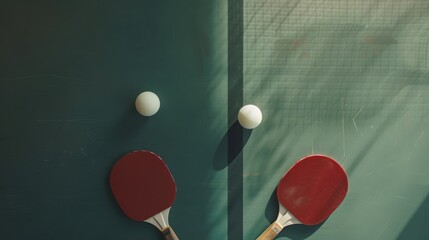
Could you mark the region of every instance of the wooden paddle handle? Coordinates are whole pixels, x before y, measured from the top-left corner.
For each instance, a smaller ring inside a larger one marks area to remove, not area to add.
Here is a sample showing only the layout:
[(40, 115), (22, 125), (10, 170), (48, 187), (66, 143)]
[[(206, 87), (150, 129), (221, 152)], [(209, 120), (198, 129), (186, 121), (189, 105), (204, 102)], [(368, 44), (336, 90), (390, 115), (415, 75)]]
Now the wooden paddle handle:
[(166, 240), (179, 240), (179, 239), (173, 230), (170, 226), (167, 227), (161, 230)]
[(278, 224), (275, 222), (274, 222), (256, 239), (259, 240), (271, 240), (275, 239), (275, 237), (279, 234), (282, 229), (282, 227)]

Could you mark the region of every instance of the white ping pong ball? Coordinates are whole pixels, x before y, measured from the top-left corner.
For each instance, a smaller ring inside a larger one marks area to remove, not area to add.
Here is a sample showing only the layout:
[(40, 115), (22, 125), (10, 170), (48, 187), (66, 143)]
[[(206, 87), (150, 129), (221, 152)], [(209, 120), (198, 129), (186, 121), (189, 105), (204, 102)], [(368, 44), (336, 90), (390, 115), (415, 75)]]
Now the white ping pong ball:
[(238, 116), (238, 120), (241, 126), (247, 129), (252, 129), (258, 127), (262, 120), (262, 112), (257, 106), (250, 104), (242, 107), (239, 111)]
[(155, 114), (156, 114), (160, 107), (160, 101), (158, 97), (155, 93), (149, 91), (145, 91), (138, 95), (135, 102), (135, 106), (137, 110), (141, 115), (146, 116), (151, 116)]

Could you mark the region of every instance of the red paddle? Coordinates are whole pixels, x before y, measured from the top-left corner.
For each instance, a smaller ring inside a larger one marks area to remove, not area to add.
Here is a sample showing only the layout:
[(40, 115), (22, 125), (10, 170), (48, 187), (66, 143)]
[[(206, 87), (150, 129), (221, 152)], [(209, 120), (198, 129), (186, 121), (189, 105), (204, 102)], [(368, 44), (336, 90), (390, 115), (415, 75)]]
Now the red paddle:
[(275, 238), (285, 226), (294, 224), (315, 225), (320, 223), (329, 217), (345, 198), (348, 188), (348, 181), (346, 173), (342, 167), (332, 158), (322, 155), (310, 155), (296, 162), (281, 179), (277, 187), (277, 196), (279, 203), (279, 212), (277, 220), (268, 227), (256, 240), (271, 240)]
[(167, 240), (179, 240), (171, 227), (169, 226), (168, 217), (170, 209), (176, 197), (176, 186), (173, 178), (164, 161), (157, 154), (147, 151), (141, 150), (128, 153), (116, 162), (112, 169), (110, 176), (110, 185), (113, 193), (120, 207), (127, 216), (132, 219), (138, 221), (144, 221), (152, 224), (159, 229)]

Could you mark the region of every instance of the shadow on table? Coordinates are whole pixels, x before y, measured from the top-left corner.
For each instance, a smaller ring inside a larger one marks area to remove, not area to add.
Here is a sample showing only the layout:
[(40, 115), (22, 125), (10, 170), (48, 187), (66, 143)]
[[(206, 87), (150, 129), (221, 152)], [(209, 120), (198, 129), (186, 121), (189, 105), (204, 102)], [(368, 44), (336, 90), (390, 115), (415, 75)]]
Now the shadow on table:
[(428, 239), (429, 235), (429, 229), (427, 223), (428, 218), (429, 214), (429, 195), (427, 195), (425, 199), (408, 222), (398, 237), (397, 240), (407, 240), (411, 239), (416, 240), (423, 240)]
[(236, 121), (228, 130), (224, 135), (217, 148), (213, 160), (213, 168), (218, 171), (223, 169), (232, 163), (242, 151), (244, 147), (247, 143), (252, 133), (252, 130), (245, 129)]

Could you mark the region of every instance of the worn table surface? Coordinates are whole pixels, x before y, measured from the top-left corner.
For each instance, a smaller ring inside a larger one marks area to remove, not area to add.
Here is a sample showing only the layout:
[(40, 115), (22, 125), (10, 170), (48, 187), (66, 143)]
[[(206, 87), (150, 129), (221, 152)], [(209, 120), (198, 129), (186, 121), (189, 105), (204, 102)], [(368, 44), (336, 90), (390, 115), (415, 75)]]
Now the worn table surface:
[[(299, 158), (312, 153), (327, 154), (337, 159), (349, 174), (349, 192), (343, 204), (321, 226), (289, 226), (279, 235), (279, 239), (384, 239), (427, 239), (429, 235), (425, 222), (429, 216), (429, 163), (426, 151), (429, 145), (429, 3), (424, 0), (402, 1), (303, 0), (185, 1), (6, 1), (0, 3), (1, 28), (0, 43), (0, 143), (0, 239), (162, 239), (161, 235), (152, 225), (131, 221), (120, 211), (109, 189), (108, 178), (111, 167), (123, 154), (136, 149), (146, 149), (158, 153), (168, 165), (177, 183), (177, 198), (170, 214), (170, 222), (180, 239), (254, 239), (275, 219), (278, 208), (274, 193), (277, 182), (287, 169)], [(249, 103), (257, 104), (265, 115), (262, 124), (252, 131), (243, 130), (234, 121), (239, 107)], [(161, 100), (161, 110), (148, 119), (138, 115), (133, 106), (135, 97), (144, 90), (156, 91)]]

